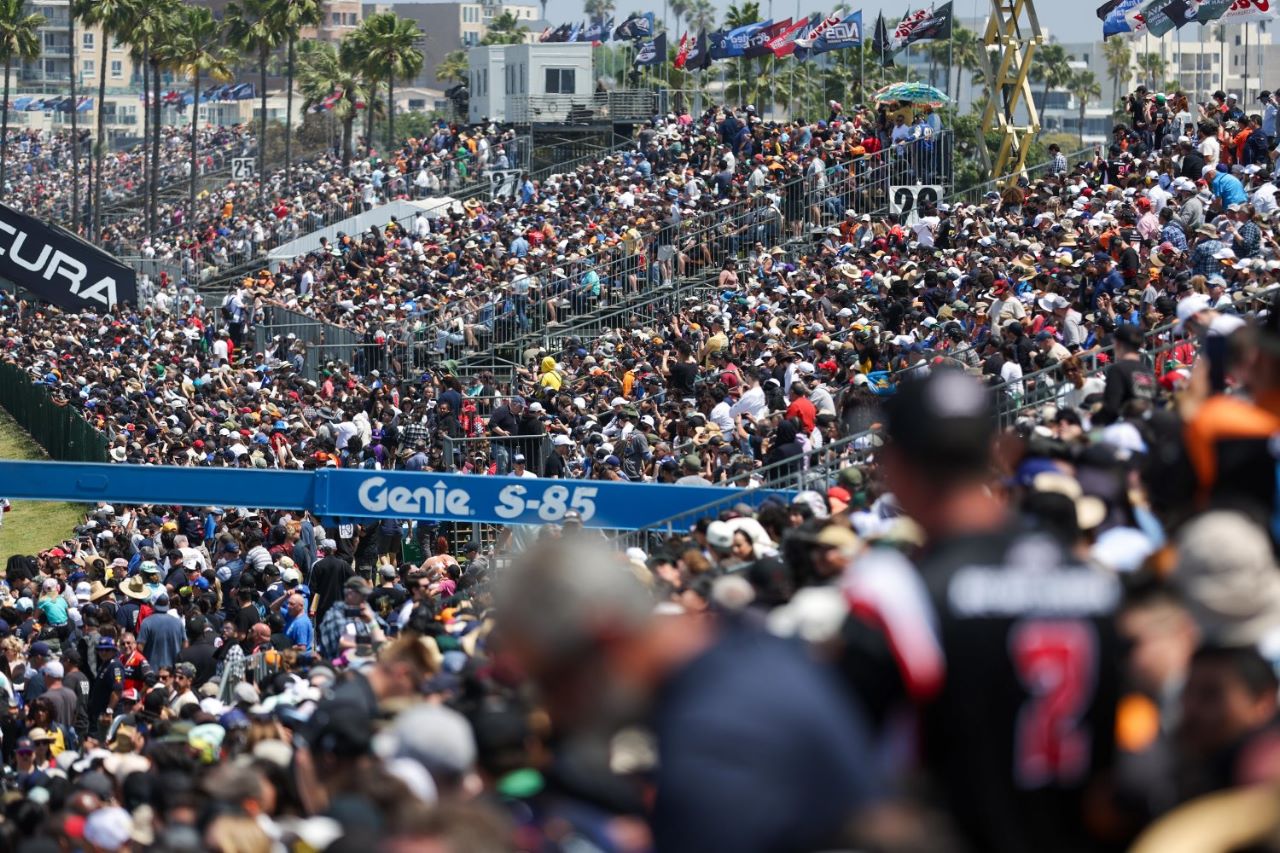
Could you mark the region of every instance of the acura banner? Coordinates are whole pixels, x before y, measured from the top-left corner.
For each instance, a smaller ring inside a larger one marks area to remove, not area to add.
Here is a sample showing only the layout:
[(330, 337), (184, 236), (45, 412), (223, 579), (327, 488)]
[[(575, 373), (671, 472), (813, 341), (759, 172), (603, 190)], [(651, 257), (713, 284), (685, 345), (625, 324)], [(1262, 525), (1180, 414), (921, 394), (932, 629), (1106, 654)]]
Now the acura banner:
[(107, 253), (79, 239), (59, 227), (47, 225), (32, 217), (0, 203), (0, 277), (14, 283), (40, 298), (69, 311), (103, 311), (119, 303), (137, 303), (136, 272)]

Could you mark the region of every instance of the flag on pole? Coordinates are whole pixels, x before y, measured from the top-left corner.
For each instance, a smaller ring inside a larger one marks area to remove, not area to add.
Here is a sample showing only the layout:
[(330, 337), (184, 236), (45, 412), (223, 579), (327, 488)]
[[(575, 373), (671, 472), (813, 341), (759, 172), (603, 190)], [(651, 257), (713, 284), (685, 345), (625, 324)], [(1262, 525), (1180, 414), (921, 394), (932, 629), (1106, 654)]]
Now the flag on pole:
[(893, 50), (883, 12), (878, 15), (872, 49), (881, 56), (882, 66), (887, 67), (893, 66)]
[(862, 45), (862, 11), (853, 13), (837, 24), (829, 28), (821, 35), (812, 49), (812, 55), (856, 47)]
[(1191, 7), (1191, 0), (1152, 0), (1142, 8), (1141, 14), (1146, 23), (1148, 32), (1154, 37), (1162, 37), (1173, 29), (1182, 27), (1194, 19), (1194, 13)]
[(785, 29), (790, 27), (792, 23), (791, 17), (784, 20), (770, 24), (752, 32), (749, 38), (747, 47), (744, 53), (744, 58), (752, 58), (769, 55), (769, 43)]
[(934, 10), (919, 10), (913, 14), (909, 12), (895, 30), (894, 39), (897, 50), (918, 42), (935, 40), (950, 39), (953, 23), (953, 3), (949, 2)]
[(1141, 15), (1142, 0), (1123, 0), (1111, 11), (1103, 23), (1103, 32), (1104, 40), (1117, 35), (1126, 35), (1132, 38), (1140, 36), (1146, 33), (1145, 21)]
[(1195, 20), (1200, 24), (1206, 24), (1219, 19), (1234, 5), (1235, 0), (1198, 0), (1194, 9)]
[(761, 22), (755, 22), (747, 24), (730, 31), (726, 38), (727, 57), (739, 57), (744, 56), (751, 43), (752, 36), (756, 33), (772, 24), (772, 20)]
[(581, 23), (574, 23), (571, 28), (566, 38), (566, 42), (571, 43), (575, 43), (579, 40), (583, 30)]
[(1275, 20), (1276, 16), (1276, 0), (1236, 0), (1219, 19), (1225, 25), (1253, 23)]
[(658, 65), (664, 61), (667, 53), (667, 40), (665, 32), (658, 35), (655, 39), (642, 43), (635, 54), (634, 63), (635, 67)]
[(796, 51), (799, 38), (813, 23), (812, 19), (806, 18), (793, 24), (779, 33), (768, 45), (768, 49), (773, 53), (776, 58), (782, 58), (792, 54)]
[(673, 65), (676, 69), (684, 69), (689, 55), (689, 49), (688, 34), (686, 33), (681, 35)]
[(634, 13), (615, 29), (613, 36), (615, 40), (636, 40), (652, 37), (655, 31), (655, 13), (649, 12), (642, 15)]
[(710, 52), (707, 33), (703, 31), (690, 49), (685, 62), (685, 68), (692, 70), (705, 71), (710, 65), (712, 59)]
[(713, 60), (727, 58), (732, 55), (729, 52), (729, 31), (722, 29), (713, 32), (709, 36), (709, 48), (708, 57)]
[[(1120, 4), (1122, 0), (1107, 0), (1095, 10), (1099, 20), (1105, 20), (1110, 13)], [(1228, 0), (1228, 4), (1234, 1)]]

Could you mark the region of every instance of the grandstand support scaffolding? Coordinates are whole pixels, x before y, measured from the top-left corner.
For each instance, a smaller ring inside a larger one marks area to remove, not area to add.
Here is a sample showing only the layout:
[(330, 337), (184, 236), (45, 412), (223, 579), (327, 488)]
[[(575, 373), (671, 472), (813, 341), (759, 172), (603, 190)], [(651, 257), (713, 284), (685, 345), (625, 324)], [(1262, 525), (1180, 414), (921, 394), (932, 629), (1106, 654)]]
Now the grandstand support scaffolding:
[[(1033, 0), (991, 0), (992, 10), (984, 38), (984, 48), (980, 53), (987, 99), (981, 122), (981, 142), (977, 147), (985, 169), (993, 180), (1008, 175), (1008, 182), (1016, 181), (1024, 170), (1030, 145), (1041, 129), (1037, 108), (1033, 99), (1029, 78), (1035, 51), (1044, 41)], [(993, 161), (985, 143), (987, 136), (993, 131), (999, 134), (999, 149)], [(1021, 109), (1025, 123), (1019, 125)]]

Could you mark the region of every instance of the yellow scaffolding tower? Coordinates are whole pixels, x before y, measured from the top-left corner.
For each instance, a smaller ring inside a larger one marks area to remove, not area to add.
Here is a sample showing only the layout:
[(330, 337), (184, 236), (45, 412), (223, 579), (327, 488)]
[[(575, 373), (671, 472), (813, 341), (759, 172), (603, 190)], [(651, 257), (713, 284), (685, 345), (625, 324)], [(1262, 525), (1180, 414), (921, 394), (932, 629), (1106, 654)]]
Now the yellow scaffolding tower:
[[(985, 168), (993, 180), (1008, 176), (1013, 180), (1024, 171), (1030, 144), (1040, 130), (1038, 112), (1032, 96), (1029, 79), (1035, 49), (1044, 41), (1033, 0), (992, 0), (992, 13), (987, 25), (981, 58), (986, 84), (987, 102), (981, 121), (982, 140), (977, 147)], [(993, 163), (985, 141), (992, 130), (1000, 134), (998, 153)], [(1017, 124), (1020, 107), (1024, 108), (1027, 120), (1025, 124)]]

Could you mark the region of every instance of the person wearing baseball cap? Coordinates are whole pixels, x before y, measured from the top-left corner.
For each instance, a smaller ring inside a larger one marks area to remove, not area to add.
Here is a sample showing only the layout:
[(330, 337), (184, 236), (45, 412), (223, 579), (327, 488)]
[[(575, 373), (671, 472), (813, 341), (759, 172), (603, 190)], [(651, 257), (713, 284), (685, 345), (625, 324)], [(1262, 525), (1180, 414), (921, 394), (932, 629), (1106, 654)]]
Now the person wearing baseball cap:
[(343, 595), (343, 584), (356, 574), (350, 564), (337, 553), (336, 543), (332, 539), (326, 538), (320, 542), (321, 557), (312, 568), (310, 582), (312, 597), (309, 603), (310, 613), (313, 621), (321, 621), (333, 605), (339, 602)]
[[(992, 485), (997, 422), (993, 393), (978, 379), (956, 369), (937, 369), (925, 378), (903, 382), (885, 405), (887, 441), (877, 454), (886, 486), (904, 515), (920, 526), (926, 543), (915, 566), (899, 552), (874, 549), (858, 559), (843, 581), (843, 591), (859, 627), (877, 632), (887, 646), (860, 642), (846, 650), (859, 685), (895, 683), (888, 701), (916, 707), (923, 725), (923, 766), (928, 779), (947, 791), (951, 814), (972, 849), (1009, 851), (1033, 849), (1037, 838), (1055, 837), (1065, 849), (1093, 849), (1099, 842), (1078, 818), (1094, 773), (1108, 773), (1122, 658), (1113, 627), (1122, 591), (1115, 575), (1084, 562), (1035, 520), (1016, 518)], [(1081, 733), (1093, 744), (1078, 774), (1046, 774), (1032, 788), (1018, 783), (1027, 769), (1018, 759), (1018, 738), (1008, 738), (1023, 713), (1027, 682), (1020, 650), (1042, 649), (1048, 640), (1037, 628), (1046, 618), (1090, 637), (1090, 690), (1059, 734)]]
[(117, 656), (117, 643), (111, 636), (103, 636), (96, 642), (95, 651), (97, 658), (96, 674), (91, 684), (88, 705), (90, 731), (98, 731), (100, 737), (105, 737), (125, 688), (125, 671), (123, 665)]
[(328, 658), (350, 657), (358, 648), (361, 653), (374, 649), (386, 640), (388, 629), (386, 622), (374, 612), (368, 600), (373, 590), (372, 586), (363, 577), (351, 576), (343, 585), (343, 604), (329, 608), (317, 629), (316, 641), (321, 654)]

